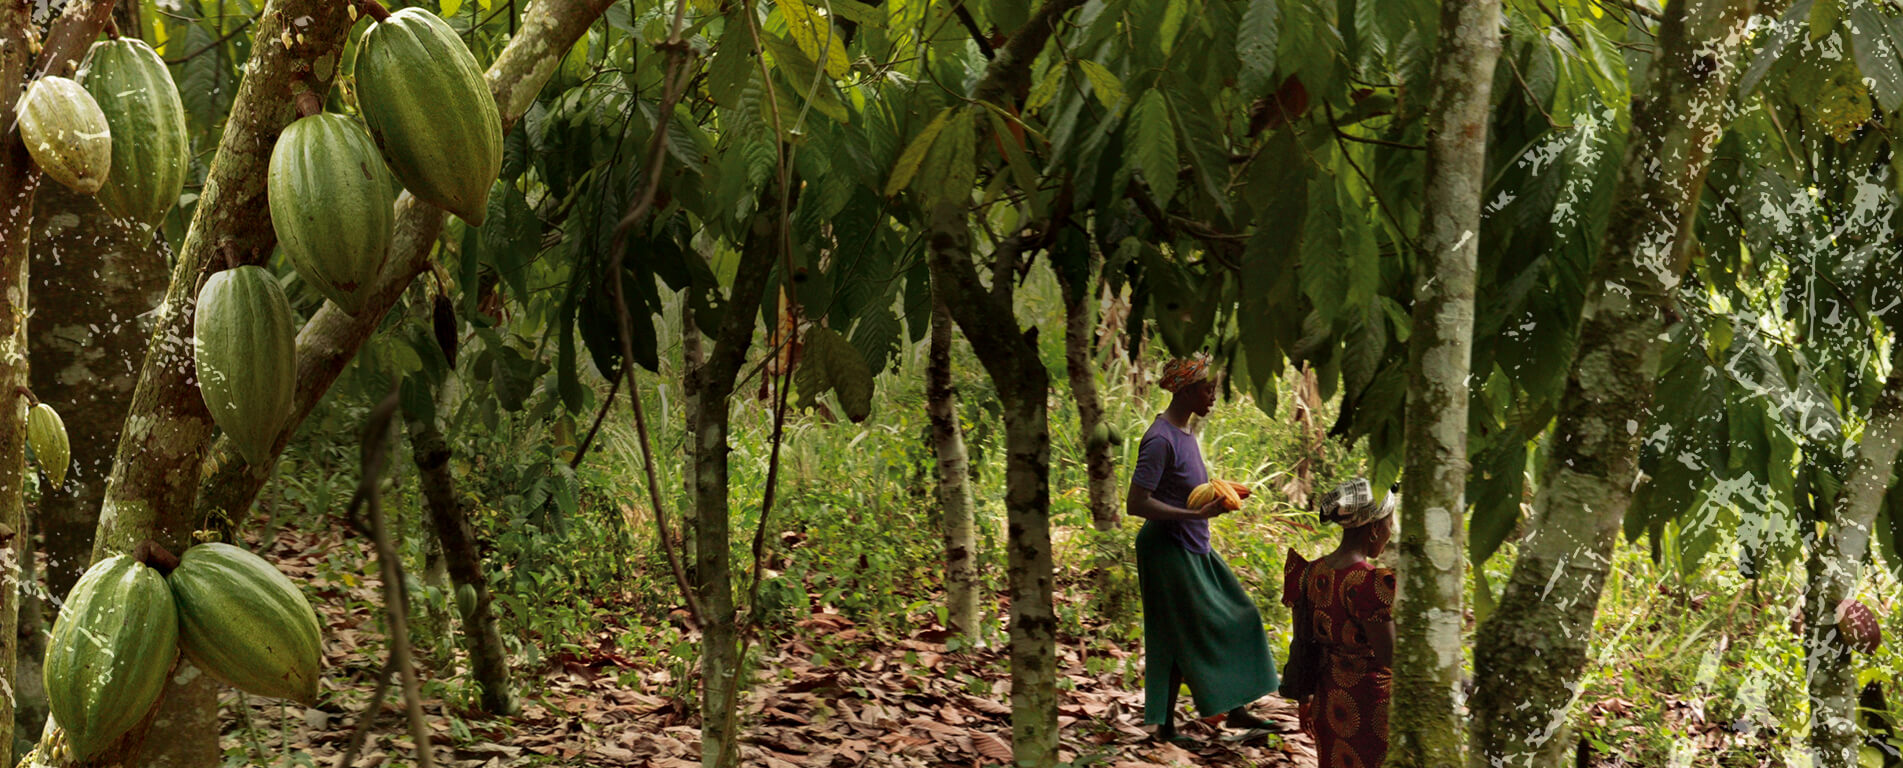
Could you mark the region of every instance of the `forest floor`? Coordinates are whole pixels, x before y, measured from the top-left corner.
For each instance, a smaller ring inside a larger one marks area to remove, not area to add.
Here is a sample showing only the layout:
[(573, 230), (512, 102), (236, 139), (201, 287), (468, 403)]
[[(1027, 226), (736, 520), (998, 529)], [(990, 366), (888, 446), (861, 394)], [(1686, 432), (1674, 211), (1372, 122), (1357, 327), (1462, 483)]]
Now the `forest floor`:
[[(948, 649), (945, 632), (927, 623), (903, 637), (876, 637), (821, 605), (758, 657), (761, 663), (744, 709), (743, 764), (770, 768), (870, 766), (973, 766), (1009, 763), (1008, 665), (1004, 648)], [(619, 650), (614, 626), (631, 612), (600, 603), (607, 627), (590, 650), (548, 656), (541, 668), (516, 670), (522, 711), (514, 718), (488, 718), (439, 696), (425, 696), (423, 708), (439, 765), (473, 768), (554, 765), (696, 767), (700, 733), (681, 684), (667, 668), (640, 661)], [(340, 535), (285, 531), (263, 550), (312, 595), (325, 624), (326, 673), (316, 708), (227, 695), (223, 727), (228, 764), (335, 766), (371, 696), (386, 649), (381, 624), (381, 585), (372, 577), (367, 543)], [(1303, 734), (1259, 737), (1243, 744), (1208, 724), (1192, 721), (1182, 730), (1200, 741), (1189, 748), (1154, 742), (1142, 725), (1142, 694), (1114, 670), (1090, 674), (1081, 650), (1121, 660), (1141, 650), (1069, 637), (1059, 648), (1062, 759), (1076, 766), (1314, 766), (1314, 750)], [(377, 710), (358, 766), (414, 765), (413, 743), (396, 685)], [(1257, 714), (1293, 726), (1294, 704), (1273, 695), (1254, 705)], [(429, 692), (428, 681), (467, 674), (459, 667), (422, 671)], [(336, 568), (339, 559), (366, 566)]]

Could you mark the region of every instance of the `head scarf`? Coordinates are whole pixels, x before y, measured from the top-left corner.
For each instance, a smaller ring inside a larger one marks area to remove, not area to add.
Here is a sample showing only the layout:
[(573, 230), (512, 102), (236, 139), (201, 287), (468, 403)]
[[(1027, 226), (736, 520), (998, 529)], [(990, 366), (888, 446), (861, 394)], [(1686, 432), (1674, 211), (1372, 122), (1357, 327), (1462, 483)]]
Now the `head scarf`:
[(1320, 502), (1320, 513), (1323, 520), (1337, 522), (1345, 528), (1357, 528), (1386, 519), (1392, 514), (1398, 503), (1398, 495), (1391, 491), (1382, 502), (1376, 504), (1367, 478), (1356, 478), (1338, 486), (1323, 496)]
[(1163, 367), (1158, 386), (1165, 391), (1173, 393), (1194, 383), (1207, 379), (1210, 362), (1208, 356), (1198, 355), (1193, 357), (1173, 359)]

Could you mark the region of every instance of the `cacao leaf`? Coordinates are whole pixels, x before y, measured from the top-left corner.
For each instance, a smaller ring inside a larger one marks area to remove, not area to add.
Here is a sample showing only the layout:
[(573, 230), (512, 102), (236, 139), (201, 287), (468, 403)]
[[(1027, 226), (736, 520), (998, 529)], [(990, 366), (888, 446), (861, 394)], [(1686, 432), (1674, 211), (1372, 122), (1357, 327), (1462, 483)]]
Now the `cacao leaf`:
[(1131, 142), (1126, 148), (1128, 155), (1126, 161), (1140, 171), (1153, 192), (1158, 205), (1166, 207), (1174, 197), (1177, 185), (1177, 172), (1180, 167), (1174, 126), (1160, 90), (1150, 89), (1141, 96), (1130, 114)]

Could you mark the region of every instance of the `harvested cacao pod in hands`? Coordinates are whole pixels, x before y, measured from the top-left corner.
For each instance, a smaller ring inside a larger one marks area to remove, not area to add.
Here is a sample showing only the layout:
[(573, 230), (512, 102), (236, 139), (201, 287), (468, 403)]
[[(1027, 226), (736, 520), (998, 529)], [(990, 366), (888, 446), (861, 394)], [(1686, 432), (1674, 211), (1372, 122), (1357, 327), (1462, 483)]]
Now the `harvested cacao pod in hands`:
[(1188, 509), (1198, 509), (1217, 499), (1221, 499), (1225, 508), (1231, 511), (1240, 510), (1242, 501), (1251, 495), (1250, 489), (1243, 484), (1225, 480), (1213, 480), (1196, 487), (1191, 493), (1188, 499)]

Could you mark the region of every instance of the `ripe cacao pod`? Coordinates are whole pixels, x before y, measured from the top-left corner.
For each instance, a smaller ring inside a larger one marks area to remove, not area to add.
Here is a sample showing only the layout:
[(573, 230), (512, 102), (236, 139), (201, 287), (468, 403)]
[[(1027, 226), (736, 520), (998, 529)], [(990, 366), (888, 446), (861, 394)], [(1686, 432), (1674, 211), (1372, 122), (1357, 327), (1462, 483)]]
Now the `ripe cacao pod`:
[(18, 124), (21, 138), (32, 158), (47, 176), (80, 193), (90, 195), (98, 192), (111, 169), (112, 145), (110, 130), (106, 118), (93, 96), (72, 79), (46, 75), (34, 81), (18, 104)]
[(261, 465), (268, 460), (276, 439), (291, 411), (295, 389), (295, 325), (289, 304), (274, 276), (260, 266), (242, 266), (212, 274), (199, 293), (194, 323), (195, 362), (199, 388), (214, 422), (232, 439), (239, 453), (252, 465)]
[(1220, 499), (1225, 509), (1232, 511), (1240, 510), (1242, 497), (1238, 491), (1240, 485), (1221, 480), (1214, 480), (1198, 486), (1189, 495), (1187, 507), (1192, 510), (1199, 509), (1213, 501)]
[(178, 652), (178, 615), (163, 575), (126, 554), (104, 559), (89, 568), (70, 592), (49, 637), (43, 672), (50, 711), (57, 724), (66, 730), (66, 742), (76, 757), (83, 760), (102, 752), (141, 721), (156, 702)]
[(204, 671), (248, 693), (310, 704), (315, 701), (321, 656), (321, 640), (318, 619), (303, 594), (290, 579), (264, 559), (233, 545), (205, 542), (188, 548), (168, 580), (178, 611), (181, 646), (186, 656)]
[(112, 215), (150, 227), (176, 204), (189, 169), (191, 155), (181, 97), (162, 58), (143, 41), (128, 37), (94, 44), (87, 67), (80, 74), (81, 82), (97, 103), (111, 132), (110, 170), (96, 196)]
[(346, 312), (354, 315), (361, 307), (364, 296), (384, 262), (393, 234), (393, 187), (375, 143), (353, 119), (339, 114), (324, 113), (298, 119), (282, 132), (272, 152), (268, 174), (268, 196), (271, 219), (281, 247), (300, 277)]
[(56, 488), (61, 486), (71, 458), (69, 438), (59, 414), (49, 405), (41, 403), (29, 410), (27, 421), (27, 441), (50, 483)]
[(502, 134), (498, 108), (474, 57), (455, 32), (437, 15), (421, 7), (399, 9), (383, 21), (371, 23), (359, 40), (355, 70), (358, 99), (365, 121), (395, 176), (413, 196), (456, 214), (471, 226), (480, 226), (486, 216), (488, 193), (499, 175), (502, 158)]
[(1863, 653), (1873, 653), (1881, 646), (1881, 626), (1878, 618), (1871, 609), (1856, 599), (1844, 599), (1836, 608), (1837, 623), (1838, 629), (1846, 645)]

